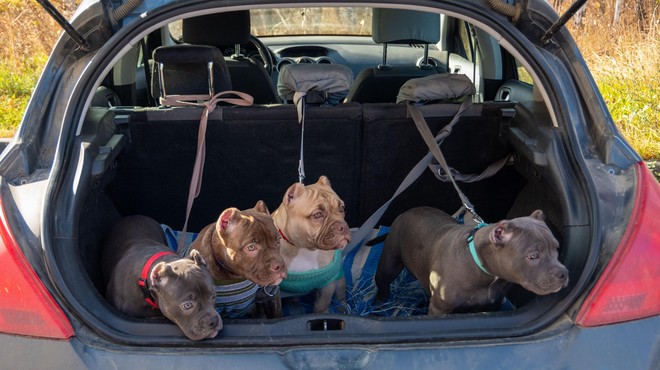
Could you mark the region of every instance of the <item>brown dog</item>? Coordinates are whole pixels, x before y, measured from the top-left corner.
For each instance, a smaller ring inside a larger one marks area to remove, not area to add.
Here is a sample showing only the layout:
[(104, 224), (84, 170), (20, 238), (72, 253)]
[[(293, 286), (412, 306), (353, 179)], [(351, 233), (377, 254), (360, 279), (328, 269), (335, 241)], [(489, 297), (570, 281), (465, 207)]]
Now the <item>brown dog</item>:
[(222, 321), (211, 302), (215, 292), (213, 282), (204, 260), (197, 251), (192, 251), (188, 257), (182, 258), (176, 255), (166, 244), (165, 237), (159, 223), (149, 217), (136, 215), (123, 218), (113, 228), (106, 238), (104, 246), (102, 264), (104, 277), (107, 283), (106, 298), (114, 306), (127, 315), (146, 318), (160, 316), (164, 316), (176, 324), (190, 340), (197, 340), (215, 337), (223, 326)]
[(388, 297), (391, 283), (405, 267), (418, 279), (425, 290), (431, 294), (429, 315), (445, 314), (456, 310), (467, 311), (481, 310), (485, 307), (499, 307), (511, 283), (515, 283), (539, 295), (556, 292), (568, 284), (568, 271), (558, 260), (558, 243), (545, 223), (543, 211), (536, 210), (529, 216), (500, 221), (494, 224), (475, 227), (458, 224), (451, 216), (437, 209), (426, 207), (418, 207), (404, 212), (395, 219), (386, 238), (375, 276), (378, 292), (375, 300), (382, 301)]
[[(196, 250), (208, 261), (209, 269), (216, 283), (216, 308), (224, 317), (240, 317), (254, 312), (254, 300), (257, 293), (269, 286), (277, 286), (287, 275), (287, 268), (279, 251), (280, 245), (280, 236), (263, 201), (258, 201), (254, 208), (241, 211), (236, 208), (229, 208), (223, 211), (216, 222), (205, 227), (190, 246), (190, 250)], [(281, 317), (281, 307), (276, 300), (272, 315), (276, 317)]]
[(288, 276), (280, 286), (283, 292), (302, 294), (317, 290), (314, 308), (315, 313), (326, 312), (334, 294), (344, 304), (346, 300), (346, 282), (343, 274), (341, 250), (351, 241), (351, 234), (344, 217), (344, 203), (333, 190), (327, 177), (321, 176), (315, 184), (306, 186), (301, 183), (292, 184), (284, 195), (282, 203), (277, 210), (273, 212), (273, 220), (282, 237), (281, 252), (288, 269)]

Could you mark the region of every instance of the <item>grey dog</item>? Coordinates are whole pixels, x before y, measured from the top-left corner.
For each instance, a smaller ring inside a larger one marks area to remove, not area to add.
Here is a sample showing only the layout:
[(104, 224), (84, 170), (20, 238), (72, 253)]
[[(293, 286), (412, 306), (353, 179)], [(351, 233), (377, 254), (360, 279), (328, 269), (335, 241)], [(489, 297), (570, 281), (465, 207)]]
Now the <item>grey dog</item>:
[(418, 279), (423, 287), (431, 295), (428, 315), (437, 315), (458, 311), (473, 311), (500, 305), (511, 283), (519, 284), (526, 289), (540, 295), (556, 292), (568, 284), (568, 269), (558, 261), (558, 243), (545, 223), (543, 211), (536, 210), (529, 216), (500, 221), (494, 224), (473, 227), (460, 224), (450, 216), (440, 210), (429, 207), (419, 207), (404, 212), (395, 219), (387, 236), (375, 277), (377, 292), (376, 301), (384, 301), (389, 295), (391, 282), (406, 268)]
[(129, 316), (146, 318), (164, 316), (176, 324), (190, 340), (198, 340), (215, 337), (223, 326), (221, 318), (214, 308), (213, 300), (215, 293), (213, 281), (205, 261), (197, 251), (190, 252), (189, 257), (181, 258), (166, 246), (165, 236), (159, 223), (147, 216), (130, 216), (122, 219), (115, 225), (106, 238), (104, 245), (102, 264), (104, 277), (107, 283), (106, 298), (116, 308)]

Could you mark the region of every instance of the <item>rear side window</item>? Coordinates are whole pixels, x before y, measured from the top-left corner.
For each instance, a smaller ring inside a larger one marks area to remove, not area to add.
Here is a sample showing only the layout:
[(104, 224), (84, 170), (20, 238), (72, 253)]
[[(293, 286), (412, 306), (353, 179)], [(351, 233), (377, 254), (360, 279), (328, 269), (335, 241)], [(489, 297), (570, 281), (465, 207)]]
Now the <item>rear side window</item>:
[(517, 60), (516, 61), (517, 79), (518, 81), (526, 83), (530, 85), (533, 85), (533, 80), (531, 76), (524, 66)]
[(474, 26), (472, 24), (456, 19), (452, 55), (450, 55), (450, 71), (454, 73), (462, 73), (469, 77), (474, 84), (477, 91), (477, 98), (480, 102), (482, 98), (482, 57), (476, 35)]

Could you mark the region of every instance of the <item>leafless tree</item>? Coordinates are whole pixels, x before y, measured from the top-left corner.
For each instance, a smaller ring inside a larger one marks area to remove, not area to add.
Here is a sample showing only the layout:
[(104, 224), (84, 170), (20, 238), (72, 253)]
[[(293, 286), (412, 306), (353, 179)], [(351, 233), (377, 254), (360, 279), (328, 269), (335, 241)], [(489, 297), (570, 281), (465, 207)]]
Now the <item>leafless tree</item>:
[(586, 13), (586, 2), (575, 14), (573, 19), (574, 25), (577, 29), (578, 28), (582, 27)]
[(660, 9), (660, 1), (656, 0), (637, 0), (635, 4), (635, 14), (638, 25), (641, 32), (647, 33), (653, 26), (653, 22), (657, 22), (658, 12)]
[(553, 0), (553, 7), (558, 13), (560, 9), (563, 2), (563, 0)]
[(615, 9), (612, 23), (613, 27), (616, 27), (618, 24), (620, 18), (623, 5), (623, 1), (621, 0), (616, 0), (615, 5)]

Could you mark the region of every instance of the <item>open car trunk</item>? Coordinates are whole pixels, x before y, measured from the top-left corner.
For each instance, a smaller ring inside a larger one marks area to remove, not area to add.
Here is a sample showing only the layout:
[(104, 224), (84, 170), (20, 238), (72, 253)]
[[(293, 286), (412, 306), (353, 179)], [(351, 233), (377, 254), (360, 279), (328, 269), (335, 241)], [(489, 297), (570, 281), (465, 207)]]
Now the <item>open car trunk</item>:
[[(495, 161), (513, 153), (513, 161), (490, 178), (459, 185), (486, 222), (528, 215), (538, 208), (545, 212), (549, 226), (561, 244), (559, 260), (569, 269), (570, 285), (556, 294), (537, 296), (515, 285), (501, 310), (486, 313), (456, 314), (432, 318), (424, 316), (428, 303), (424, 294), (396, 299), (386, 312), (369, 309), (373, 288), (366, 267), (362, 276), (354, 276), (363, 266), (353, 266), (357, 259), (344, 258), (344, 270), (349, 276), (347, 313), (310, 314), (304, 300), (284, 299), (285, 316), (281, 319), (224, 319), (225, 327), (215, 339), (203, 341), (204, 346), (296, 345), (302, 343), (369, 343), (507, 337), (528, 334), (555, 321), (567, 308), (588, 254), (587, 228), (573, 223), (571, 205), (583, 195), (570, 178), (557, 171), (563, 156), (555, 143), (550, 120), (542, 102), (492, 102), (474, 103), (465, 113), (441, 147), (449, 165), (464, 174), (478, 173)], [(144, 213), (176, 231), (183, 227), (188, 191), (195, 155), (201, 107), (154, 108), (92, 108), (87, 115), (73, 156), (83, 160), (76, 173), (72, 170), (64, 187), (80, 182), (75, 200), (62, 196), (57, 206), (62, 225), (75, 225), (70, 237), (54, 239), (56, 260), (69, 262), (64, 278), (80, 305), (81, 318), (110, 338), (129, 343), (176, 343), (187, 341), (176, 326), (165, 319), (138, 319), (124, 316), (105, 301), (100, 264), (102, 241), (114, 223), (122, 216)], [(403, 103), (347, 103), (334, 106), (308, 106), (306, 111), (304, 157), (307, 182), (313, 183), (323, 174), (346, 204), (346, 218), (350, 228), (357, 228), (392, 196), (406, 175), (428, 151)], [(301, 130), (294, 105), (279, 104), (247, 107), (219, 106), (210, 114), (206, 138), (206, 160), (201, 192), (193, 207), (187, 230), (194, 232), (215, 221), (225, 207), (250, 208), (263, 199), (271, 211), (278, 207), (287, 188), (297, 180)], [(438, 181), (429, 169), (395, 199), (377, 225), (386, 228), (403, 210), (422, 205), (433, 206), (453, 215), (462, 204), (451, 184)], [(419, 107), (434, 134), (451, 121), (461, 104), (437, 103)], [(416, 284), (410, 278), (400, 284)]]

